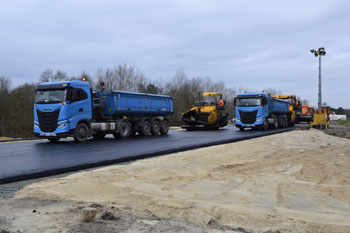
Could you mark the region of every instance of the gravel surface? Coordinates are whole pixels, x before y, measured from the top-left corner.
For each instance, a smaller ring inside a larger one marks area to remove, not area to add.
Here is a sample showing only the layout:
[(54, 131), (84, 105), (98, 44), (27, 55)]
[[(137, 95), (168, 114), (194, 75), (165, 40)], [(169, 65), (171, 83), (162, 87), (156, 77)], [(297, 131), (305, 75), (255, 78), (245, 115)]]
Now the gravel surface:
[(65, 175), (60, 175), (49, 177), (37, 179), (23, 181), (0, 185), (0, 199), (8, 199), (13, 197), (17, 191), (21, 190), (22, 189), (27, 185), (37, 182), (52, 178), (56, 178), (63, 177), (68, 175), (70, 174), (63, 174)]

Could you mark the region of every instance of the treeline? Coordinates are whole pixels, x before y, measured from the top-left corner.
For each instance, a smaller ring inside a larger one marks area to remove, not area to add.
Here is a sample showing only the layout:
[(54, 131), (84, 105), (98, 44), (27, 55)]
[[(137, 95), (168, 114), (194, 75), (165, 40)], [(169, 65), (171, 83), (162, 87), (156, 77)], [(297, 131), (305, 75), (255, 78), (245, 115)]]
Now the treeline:
[[(82, 80), (83, 76), (89, 82), (92, 87), (99, 88), (99, 83), (104, 81), (106, 89), (127, 91), (169, 95), (174, 97), (174, 113), (170, 119), (172, 125), (181, 125), (181, 114), (190, 109), (194, 102), (199, 100), (203, 92), (209, 91), (214, 92), (223, 92), (227, 106), (226, 110), (232, 119), (233, 115), (233, 100), (237, 93), (244, 91), (243, 88), (239, 88), (227, 87), (223, 81), (215, 82), (208, 77), (188, 77), (186, 73), (182, 70), (178, 70), (170, 81), (165, 82), (161, 79), (155, 80), (149, 79), (133, 65), (123, 64), (110, 68), (102, 69), (98, 69), (94, 76), (84, 72), (76, 76), (69, 76), (66, 72), (58, 70), (54, 72), (50, 69), (44, 70), (41, 74), (38, 83), (29, 83), (13, 88), (10, 79), (5, 77), (0, 77), (0, 136), (15, 137), (32, 137), (33, 133), (33, 114), (34, 92), (37, 84), (42, 82), (66, 80)], [(270, 89), (265, 91), (274, 94), (280, 94), (280, 92), (273, 89)]]
[(34, 91), (37, 85), (33, 83), (27, 83), (16, 88), (12, 88), (10, 79), (4, 77), (0, 77), (0, 136), (15, 137), (31, 137), (33, 134), (33, 110), (32, 108), (34, 100)]

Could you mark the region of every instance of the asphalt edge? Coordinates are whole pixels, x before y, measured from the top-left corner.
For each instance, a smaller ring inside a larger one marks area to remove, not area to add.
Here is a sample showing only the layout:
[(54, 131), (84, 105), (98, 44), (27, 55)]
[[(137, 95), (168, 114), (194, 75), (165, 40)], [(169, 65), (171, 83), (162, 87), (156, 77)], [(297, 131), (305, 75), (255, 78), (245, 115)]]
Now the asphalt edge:
[(28, 174), (9, 177), (4, 178), (0, 178), (0, 185), (5, 184), (34, 179), (53, 176), (71, 172), (81, 171), (81, 170), (100, 167), (110, 165), (114, 165), (120, 163), (135, 161), (141, 159), (145, 159), (168, 154), (181, 152), (207, 147), (225, 144), (256, 138), (287, 132), (297, 129), (294, 127), (290, 128), (280, 129), (278, 132), (274, 131), (261, 135), (254, 135), (237, 138), (230, 139), (203, 144), (201, 144), (179, 148), (166, 150), (134, 156), (131, 157), (115, 159), (98, 162), (81, 165), (74, 166), (65, 168), (61, 168), (52, 170), (44, 171)]

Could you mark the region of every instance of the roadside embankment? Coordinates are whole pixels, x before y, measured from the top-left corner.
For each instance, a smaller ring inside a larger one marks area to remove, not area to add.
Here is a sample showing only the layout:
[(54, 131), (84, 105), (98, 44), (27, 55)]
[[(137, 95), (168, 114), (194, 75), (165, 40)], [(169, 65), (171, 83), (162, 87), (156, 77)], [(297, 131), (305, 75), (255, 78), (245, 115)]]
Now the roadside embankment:
[[(118, 165), (72, 174), (65, 177), (49, 179), (28, 185), (17, 193), (14, 198), (0, 201), (0, 228), (12, 232), (132, 232), (316, 232), (350, 232), (350, 140), (327, 135), (318, 129), (293, 131), (229, 144), (199, 149)], [(97, 210), (96, 220), (87, 224), (80, 221), (81, 209), (91, 206)]]

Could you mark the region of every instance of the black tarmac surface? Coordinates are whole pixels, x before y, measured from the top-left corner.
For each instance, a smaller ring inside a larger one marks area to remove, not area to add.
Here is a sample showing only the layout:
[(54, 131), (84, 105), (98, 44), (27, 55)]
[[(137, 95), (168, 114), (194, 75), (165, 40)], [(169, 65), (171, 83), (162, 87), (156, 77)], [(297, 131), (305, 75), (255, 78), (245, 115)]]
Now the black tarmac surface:
[(51, 143), (46, 140), (29, 141), (0, 144), (0, 184), (1, 184), (65, 173), (83, 169), (125, 162), (137, 159), (161, 155), (203, 147), (228, 143), (273, 134), (292, 130), (295, 128), (279, 129), (264, 131), (248, 131), (241, 132), (235, 127), (226, 127), (222, 129), (213, 131), (197, 131), (171, 130), (168, 135), (143, 137), (139, 136), (123, 139), (116, 139), (109, 137), (103, 140), (90, 140), (84, 143), (75, 143), (74, 140), (64, 140), (57, 143)]

